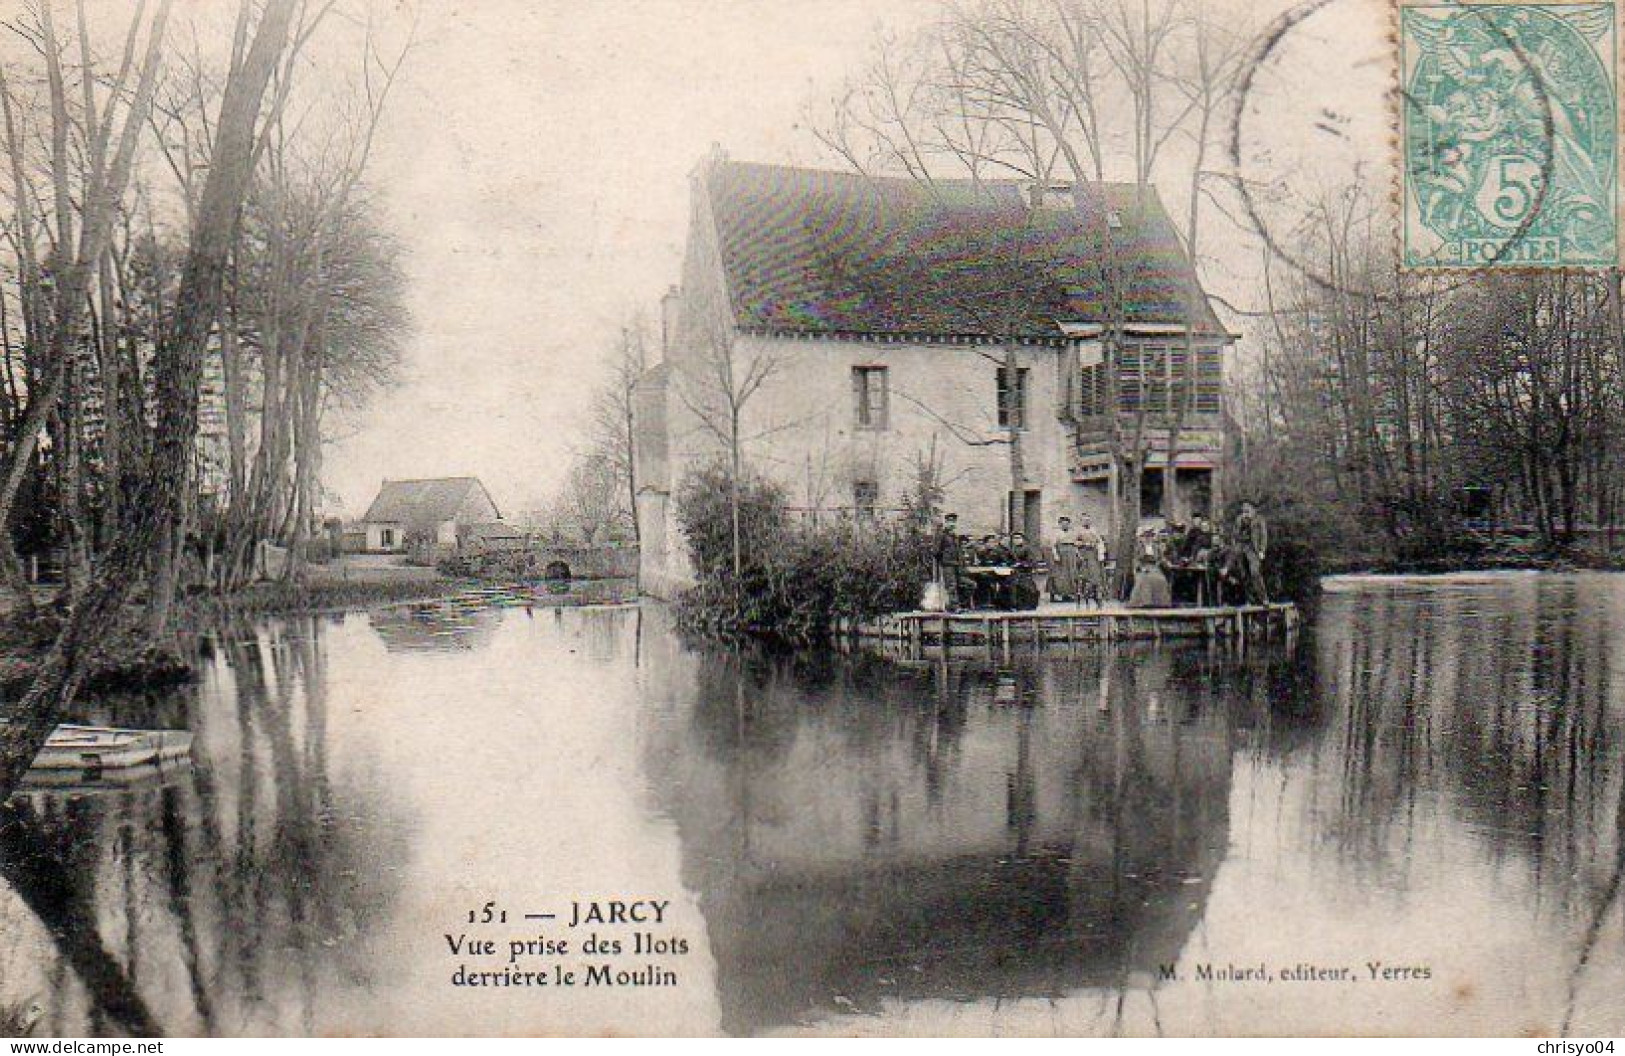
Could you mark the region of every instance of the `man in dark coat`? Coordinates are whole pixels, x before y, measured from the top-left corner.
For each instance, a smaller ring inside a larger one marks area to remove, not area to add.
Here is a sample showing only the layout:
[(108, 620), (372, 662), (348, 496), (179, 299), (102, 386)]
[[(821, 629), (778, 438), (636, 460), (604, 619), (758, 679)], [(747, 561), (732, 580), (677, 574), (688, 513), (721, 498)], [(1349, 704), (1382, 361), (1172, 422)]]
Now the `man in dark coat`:
[(1013, 570), (1006, 583), (1005, 600), (1007, 608), (1018, 610), (1036, 609), (1041, 598), (1034, 575), (1031, 554), (1024, 533), (1016, 532), (1011, 534), (1009, 548)]
[(963, 546), (957, 531), (957, 514), (948, 512), (944, 517), (935, 539), (934, 555), (937, 577), (943, 588), (945, 609), (949, 611), (959, 610), (961, 601), (961, 571), (965, 563)]
[(1244, 502), (1235, 526), (1235, 545), (1240, 549), (1247, 600), (1253, 604), (1266, 604), (1268, 599), (1263, 570), (1263, 564), (1268, 546), (1268, 525), (1251, 502)]

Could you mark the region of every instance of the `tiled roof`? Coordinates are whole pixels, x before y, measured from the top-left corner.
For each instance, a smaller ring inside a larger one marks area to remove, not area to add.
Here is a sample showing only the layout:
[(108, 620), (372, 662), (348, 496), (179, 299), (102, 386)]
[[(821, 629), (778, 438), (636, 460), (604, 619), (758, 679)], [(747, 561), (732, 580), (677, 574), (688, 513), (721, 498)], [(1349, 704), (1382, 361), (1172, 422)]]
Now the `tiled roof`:
[(482, 540), (523, 538), (525, 533), (518, 528), (503, 522), (476, 522), (467, 526), (468, 538)]
[[(1013, 181), (939, 181), (929, 186), (918, 181), (716, 160), (703, 172), (737, 325), (749, 329), (814, 334), (1056, 338), (1059, 323), (1104, 323), (1108, 312), (1102, 272), (1104, 228), (1098, 209), (1115, 211), (1123, 224), (1112, 236), (1124, 293), (1123, 323), (1184, 324), (1191, 268), (1166, 213), (1153, 191), (1141, 208), (1134, 185), (1108, 184), (1091, 190), (1088, 209), (1073, 208), (1069, 194), (1058, 207), (1027, 208), (1030, 184)], [(1223, 332), (1204, 298), (1200, 331)]]
[(474, 490), (484, 487), (476, 477), (454, 477), (411, 480), (386, 480), (363, 518), (367, 522), (398, 523), (426, 526), (452, 520)]

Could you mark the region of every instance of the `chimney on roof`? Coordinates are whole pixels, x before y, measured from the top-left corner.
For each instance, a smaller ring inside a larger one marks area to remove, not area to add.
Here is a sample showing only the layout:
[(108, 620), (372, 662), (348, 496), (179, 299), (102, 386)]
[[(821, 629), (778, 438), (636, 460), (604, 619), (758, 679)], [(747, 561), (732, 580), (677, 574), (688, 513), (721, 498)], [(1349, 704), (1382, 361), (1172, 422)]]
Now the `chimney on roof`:
[(672, 284), (661, 298), (661, 357), (663, 362), (669, 360), (671, 345), (674, 340), (678, 314), (681, 304), (681, 291), (678, 285)]

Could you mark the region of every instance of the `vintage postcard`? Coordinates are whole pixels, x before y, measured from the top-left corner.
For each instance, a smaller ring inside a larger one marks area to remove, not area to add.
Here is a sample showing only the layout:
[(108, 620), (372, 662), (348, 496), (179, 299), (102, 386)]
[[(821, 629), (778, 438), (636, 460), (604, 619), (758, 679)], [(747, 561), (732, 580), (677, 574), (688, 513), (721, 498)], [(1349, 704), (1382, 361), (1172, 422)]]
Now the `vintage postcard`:
[(1618, 0), (0, 0), (0, 1034), (11, 1040), (632, 1036), (1593, 1037), (1625, 1030), (1625, 307), (1622, 301)]

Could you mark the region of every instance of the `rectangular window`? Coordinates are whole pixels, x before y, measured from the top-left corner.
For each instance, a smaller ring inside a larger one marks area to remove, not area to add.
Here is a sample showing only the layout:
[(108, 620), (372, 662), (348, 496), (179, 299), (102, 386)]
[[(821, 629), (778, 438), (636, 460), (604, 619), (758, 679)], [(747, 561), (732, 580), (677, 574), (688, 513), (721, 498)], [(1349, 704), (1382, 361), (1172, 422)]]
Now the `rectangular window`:
[(1197, 413), (1216, 414), (1221, 410), (1222, 370), (1221, 350), (1215, 346), (1207, 346), (1198, 348), (1194, 409)]
[(855, 512), (859, 518), (872, 519), (876, 514), (879, 499), (878, 484), (872, 481), (860, 481), (853, 482), (853, 495)]
[(1119, 354), (1118, 405), (1120, 413), (1136, 414), (1143, 404), (1148, 413), (1159, 417), (1172, 415), (1182, 407), (1186, 413), (1215, 414), (1221, 410), (1222, 373), (1221, 350), (1215, 345), (1198, 345), (1195, 350), (1194, 370), (1184, 346), (1124, 343)]
[(854, 423), (858, 429), (883, 430), (889, 428), (889, 397), (888, 368), (868, 366), (852, 368), (852, 382), (854, 397)]
[(999, 367), (996, 372), (998, 426), (1005, 428), (1021, 429), (1026, 427), (1027, 411), (1028, 368), (1016, 368), (1013, 387), (1007, 368)]
[(1105, 368), (1103, 364), (1092, 364), (1081, 367), (1080, 400), (1079, 414), (1087, 418), (1105, 414)]

